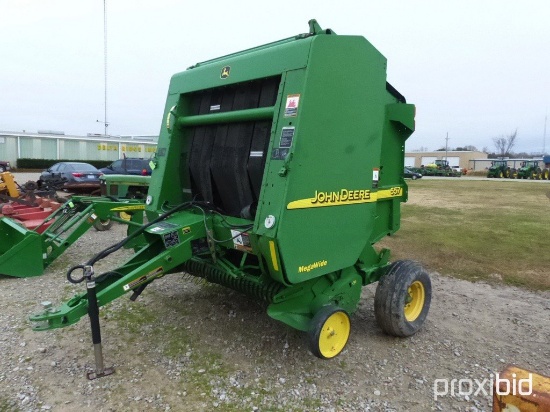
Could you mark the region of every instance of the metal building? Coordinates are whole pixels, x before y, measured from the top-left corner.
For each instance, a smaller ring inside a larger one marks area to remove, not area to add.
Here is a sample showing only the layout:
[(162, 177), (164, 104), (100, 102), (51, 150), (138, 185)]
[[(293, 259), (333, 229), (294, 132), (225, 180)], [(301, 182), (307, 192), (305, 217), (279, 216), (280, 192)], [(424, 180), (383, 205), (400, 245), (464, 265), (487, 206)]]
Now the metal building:
[(476, 159), (487, 159), (487, 153), (476, 151), (436, 151), (432, 152), (405, 152), (405, 167), (419, 167), (422, 165), (427, 165), (433, 163), (438, 159), (448, 159), (450, 167), (457, 167), (461, 169), (468, 169), (472, 168), (471, 160)]
[(62, 132), (44, 131), (38, 131), (37, 133), (15, 132), (0, 132), (0, 160), (8, 161), (15, 166), (18, 159), (24, 158), (57, 160), (61, 159), (78, 160), (115, 160), (125, 156), (129, 157), (150, 158), (156, 150), (158, 136), (116, 136), (94, 135), (90, 134), (86, 136), (66, 135)]

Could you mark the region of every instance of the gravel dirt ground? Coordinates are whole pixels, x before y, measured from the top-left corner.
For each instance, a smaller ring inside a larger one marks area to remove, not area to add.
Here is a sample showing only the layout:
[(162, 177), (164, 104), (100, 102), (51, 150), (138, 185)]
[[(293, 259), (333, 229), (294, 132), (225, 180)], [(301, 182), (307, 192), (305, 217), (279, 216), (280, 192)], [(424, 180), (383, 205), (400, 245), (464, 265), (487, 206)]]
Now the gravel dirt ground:
[[(108, 232), (89, 231), (47, 270), (44, 276), (24, 279), (0, 277), (0, 410), (109, 411), (191, 411), (214, 410), (255, 411), (275, 410), (332, 411), (491, 411), (490, 385), (486, 381), (480, 393), (462, 394), (442, 394), (444, 386), (437, 387), (439, 396), (434, 397), (435, 379), (454, 379), (489, 380), (507, 364), (514, 364), (550, 376), (550, 292), (538, 293), (495, 284), (474, 283), (432, 275), (434, 293), (431, 310), (424, 328), (415, 336), (405, 339), (385, 336), (375, 322), (373, 310), (374, 287), (364, 288), (362, 303), (352, 318), (352, 334), (345, 351), (332, 361), (321, 361), (308, 352), (304, 334), (270, 319), (265, 313), (265, 307), (254, 300), (219, 286), (205, 284), (179, 274), (169, 275), (153, 283), (135, 303), (121, 297), (101, 310), (106, 365), (116, 367), (116, 374), (93, 381), (85, 379), (85, 372), (93, 368), (94, 361), (88, 322), (85, 318), (69, 328), (45, 332), (33, 332), (27, 316), (40, 310), (39, 301), (52, 300), (56, 305), (83, 289), (82, 285), (69, 285), (65, 278), (67, 267), (84, 261), (94, 253), (124, 236), (124, 226), (116, 225)], [(99, 272), (113, 267), (123, 257), (112, 255), (95, 268)]]
[[(76, 325), (48, 332), (33, 332), (27, 316), (41, 310), (39, 302), (49, 299), (56, 305), (83, 291), (84, 285), (70, 285), (64, 276), (68, 267), (84, 262), (95, 253), (121, 239), (126, 231), (122, 225), (114, 225), (110, 232), (89, 231), (39, 277), (22, 279), (0, 276), (0, 411), (202, 411), (209, 410), (232, 411), (491, 411), (490, 381), (496, 373), (510, 363), (550, 376), (550, 292), (532, 292), (495, 283), (473, 283), (432, 274), (433, 292), (432, 305), (424, 328), (413, 337), (404, 339), (386, 336), (376, 324), (373, 308), (375, 285), (364, 288), (361, 304), (352, 318), (352, 334), (345, 350), (335, 360), (321, 361), (308, 352), (305, 335), (269, 318), (262, 303), (220, 286), (206, 284), (180, 274), (168, 275), (156, 281), (134, 303), (123, 297), (100, 309), (106, 366), (115, 366), (116, 374), (93, 381), (86, 380), (85, 373), (95, 366), (88, 320), (84, 318)], [(100, 262), (95, 268), (98, 273), (114, 268), (130, 252), (122, 251)], [(458, 388), (452, 379), (469, 379), (474, 386)], [(441, 380), (448, 380), (448, 394), (445, 390)]]

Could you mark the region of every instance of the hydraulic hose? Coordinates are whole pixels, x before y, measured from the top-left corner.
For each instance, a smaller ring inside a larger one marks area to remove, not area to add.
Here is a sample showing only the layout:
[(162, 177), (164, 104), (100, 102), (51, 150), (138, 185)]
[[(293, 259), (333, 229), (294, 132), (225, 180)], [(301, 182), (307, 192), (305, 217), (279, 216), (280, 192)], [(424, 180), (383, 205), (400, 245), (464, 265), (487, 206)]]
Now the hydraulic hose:
[(85, 280), (84, 276), (77, 278), (72, 278), (72, 272), (78, 269), (84, 269), (85, 266), (92, 266), (100, 260), (105, 258), (118, 250), (131, 240), (143, 233), (147, 228), (165, 219), (176, 212), (192, 206), (195, 203), (192, 201), (183, 203), (168, 211), (162, 214), (154, 220), (143, 225), (134, 232), (119, 242), (103, 250), (91, 258), (87, 263), (74, 266), (69, 269), (67, 273), (67, 277), (68, 281), (74, 284), (80, 283)]
[[(92, 266), (99, 261), (105, 258), (111, 254), (117, 251), (130, 241), (138, 236), (151, 226), (165, 219), (171, 215), (179, 211), (194, 207), (198, 207), (202, 211), (206, 219), (206, 212), (201, 208), (205, 208), (212, 212), (221, 216), (224, 223), (228, 224), (223, 216), (219, 212), (214, 209), (212, 205), (207, 202), (194, 201), (184, 202), (165, 212), (152, 221), (145, 224), (140, 227), (134, 232), (117, 243), (112, 245), (98, 253), (84, 264), (77, 265), (70, 268), (67, 273), (67, 278), (70, 283), (80, 283), (85, 280), (85, 276), (78, 278), (73, 278), (72, 273), (74, 270), (83, 269), (87, 266)], [(249, 229), (253, 226), (236, 226), (242, 229)], [(105, 278), (99, 276), (97, 280), (99, 282)]]

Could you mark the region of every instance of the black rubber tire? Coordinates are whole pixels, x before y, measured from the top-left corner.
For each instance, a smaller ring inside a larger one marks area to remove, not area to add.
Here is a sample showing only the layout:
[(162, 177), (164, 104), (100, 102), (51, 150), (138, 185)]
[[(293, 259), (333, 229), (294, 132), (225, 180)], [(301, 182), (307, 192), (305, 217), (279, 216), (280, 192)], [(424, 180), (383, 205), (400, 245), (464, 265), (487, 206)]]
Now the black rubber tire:
[(105, 231), (109, 230), (112, 226), (113, 225), (113, 221), (110, 219), (104, 220), (96, 219), (94, 223), (93, 222), (93, 227), (98, 231)]
[[(321, 308), (314, 316), (311, 322), (310, 330), (308, 332), (308, 342), (310, 350), (315, 356), (321, 359), (332, 359), (343, 351), (348, 341), (351, 323), (350, 324), (349, 313), (338, 307), (333, 305), (329, 305)], [(330, 354), (323, 354), (320, 345), (321, 335), (323, 332), (323, 328), (330, 317), (335, 314), (340, 316), (344, 319), (347, 319), (347, 328), (348, 326), (347, 337), (342, 334), (340, 335), (345, 341), (338, 344), (334, 353)]]
[(38, 189), (38, 185), (37, 182), (33, 181), (27, 181), (27, 182), (23, 184), (23, 187), (24, 191), (33, 191)]
[[(431, 282), (428, 274), (418, 262), (407, 260), (393, 262), (380, 280), (376, 290), (374, 306), (376, 319), (378, 324), (384, 332), (392, 336), (405, 337), (413, 335), (423, 326), (429, 311), (431, 301), (432, 291)], [(419, 314), (414, 321), (406, 320), (405, 313), (406, 300), (409, 296), (409, 289), (413, 283), (418, 281), (423, 285), (424, 295), (423, 305)]]
[(0, 166), (0, 173), (6, 172), (5, 171), (5, 170), (4, 166)]

